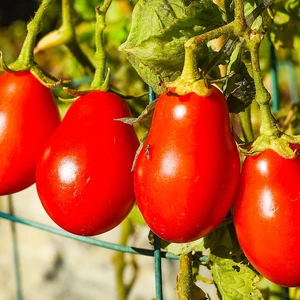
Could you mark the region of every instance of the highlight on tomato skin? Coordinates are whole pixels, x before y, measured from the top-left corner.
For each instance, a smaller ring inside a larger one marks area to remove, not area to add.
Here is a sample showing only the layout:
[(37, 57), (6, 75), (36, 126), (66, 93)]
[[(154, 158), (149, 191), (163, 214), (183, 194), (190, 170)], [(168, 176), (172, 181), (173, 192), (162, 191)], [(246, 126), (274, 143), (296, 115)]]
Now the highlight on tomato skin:
[(246, 157), (243, 165), (238, 193), (234, 205), (234, 223), (238, 240), (243, 251), (249, 261), (258, 272), (271, 281), (279, 285), (289, 287), (295, 287), (300, 286), (300, 233), (299, 229), (300, 225), (300, 186), (299, 182), (300, 174), (300, 157), (299, 155), (292, 159), (288, 159), (284, 158), (272, 150), (266, 150), (259, 155)]
[(51, 91), (43, 85), (28, 71), (12, 73), (4, 72), (0, 77), (0, 146), (1, 150), (0, 171), (0, 195), (9, 195), (23, 190), (35, 183), (35, 172), (38, 159), (45, 144), (60, 123), (60, 114)]
[(67, 231), (78, 235), (93, 236), (109, 231), (118, 225), (127, 217), (135, 202), (133, 186), (133, 174), (131, 170), (134, 158), (139, 142), (133, 127), (116, 119), (130, 117), (130, 111), (124, 100), (115, 94), (109, 92), (93, 91), (77, 99), (70, 107), (60, 125), (48, 142), (38, 163), (36, 177), (36, 184), (38, 195), (45, 210), (55, 223)]
[(240, 161), (238, 151), (230, 129), (229, 114), (226, 101), (222, 93), (216, 88), (212, 86), (212, 93), (206, 97), (201, 97), (194, 93), (184, 96), (168, 95), (164, 93), (160, 96), (156, 105), (149, 134), (137, 158), (134, 171), (134, 185), (137, 204), (149, 228), (158, 236), (166, 241), (180, 243), (189, 242), (201, 238), (213, 230), (222, 222), (232, 206), (237, 188), (240, 171)]

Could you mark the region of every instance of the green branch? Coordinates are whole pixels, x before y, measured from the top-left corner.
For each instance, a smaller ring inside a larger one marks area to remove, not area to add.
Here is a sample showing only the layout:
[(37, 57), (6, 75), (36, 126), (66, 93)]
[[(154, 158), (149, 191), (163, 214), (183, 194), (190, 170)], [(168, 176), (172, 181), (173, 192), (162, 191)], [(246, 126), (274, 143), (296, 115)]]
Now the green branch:
[(108, 83), (109, 71), (105, 79), (106, 61), (106, 56), (104, 48), (104, 42), (103, 33), (106, 26), (105, 19), (106, 13), (111, 4), (112, 0), (105, 0), (102, 6), (96, 7), (96, 27), (95, 38), (96, 46), (95, 59), (97, 64), (96, 69), (93, 80), (91, 85), (92, 89), (108, 90)]
[(247, 27), (247, 26), (244, 13), (244, 0), (235, 0), (235, 19), (238, 26), (235, 26), (235, 31), (237, 35), (243, 35), (244, 32)]
[(93, 64), (82, 50), (80, 47), (76, 37), (75, 26), (73, 20), (72, 10), (70, 4), (70, 0), (63, 0), (62, 3), (62, 16), (63, 22), (61, 30), (62, 30), (64, 35), (65, 35), (66, 40), (65, 44), (76, 58), (80, 64), (84, 67), (88, 74), (92, 75), (94, 73), (95, 69), (94, 65)]
[(276, 122), (272, 114), (270, 104), (271, 96), (267, 89), (266, 89), (264, 85), (260, 67), (259, 56), (259, 49), (261, 42), (261, 38), (258, 34), (248, 39), (247, 44), (250, 51), (251, 59), (251, 64), (253, 73), (253, 77), (256, 90), (256, 99), (255, 99), (259, 106), (261, 114), (261, 122), (260, 135), (266, 135), (271, 136), (278, 133), (280, 131), (277, 127)]
[(49, 74), (40, 67), (34, 60), (34, 49), (36, 41), (37, 36), (41, 29), (41, 25), (46, 11), (49, 6), (54, 0), (43, 0), (41, 4), (36, 12), (34, 17), (27, 25), (27, 34), (24, 41), (22, 48), (18, 57), (15, 62), (11, 63), (8, 68), (5, 63), (1, 52), (0, 57), (0, 66), (4, 71), (11, 72), (17, 72), (26, 70), (30, 70), (33, 75), (43, 84), (49, 88), (55, 87), (62, 83), (67, 81), (58, 80)]
[(41, 24), (46, 11), (49, 6), (54, 0), (43, 0), (41, 4), (36, 12), (34, 17), (31, 22), (27, 23), (27, 34), (25, 39), (20, 53), (15, 63), (11, 64), (10, 68), (21, 69), (30, 69), (30, 68), (34, 61), (34, 49), (36, 41), (36, 38), (41, 29)]
[(177, 284), (176, 289), (178, 296), (178, 300), (201, 300), (208, 299), (205, 294), (195, 283), (193, 278), (192, 269), (192, 254), (190, 253), (188, 254), (181, 254), (180, 257), (180, 270), (177, 277)]
[(74, 22), (73, 11), (71, 5), (70, 0), (62, 0), (62, 23), (60, 27), (44, 36), (38, 43), (35, 48), (35, 54), (43, 50), (53, 47), (61, 45), (66, 45), (74, 56), (78, 61), (84, 68), (89, 75), (93, 75), (95, 68), (92, 63), (89, 59), (87, 55), (83, 52), (78, 43), (76, 35)]

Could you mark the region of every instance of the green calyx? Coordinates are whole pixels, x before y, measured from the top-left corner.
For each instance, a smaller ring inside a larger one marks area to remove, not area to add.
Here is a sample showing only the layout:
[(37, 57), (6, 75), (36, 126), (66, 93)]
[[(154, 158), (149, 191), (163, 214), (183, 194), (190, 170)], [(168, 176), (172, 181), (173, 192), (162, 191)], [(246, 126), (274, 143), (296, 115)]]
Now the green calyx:
[(200, 96), (205, 97), (209, 96), (213, 90), (208, 86), (208, 82), (204, 79), (192, 80), (188, 80), (180, 75), (175, 81), (167, 83), (166, 84), (167, 89), (172, 93), (174, 93), (180, 96), (183, 96), (193, 92)]
[(185, 54), (184, 65), (182, 73), (176, 80), (172, 82), (166, 83), (166, 87), (169, 91), (181, 96), (188, 94), (193, 92), (200, 96), (205, 97), (210, 95), (212, 91), (206, 79), (201, 79), (201, 75), (198, 68), (197, 63), (197, 58), (196, 56), (198, 49), (197, 45), (192, 44), (188, 42), (185, 45)]
[(296, 144), (300, 142), (300, 137), (294, 137), (290, 136), (278, 131), (277, 134), (271, 135), (261, 135), (254, 141), (250, 147), (245, 147), (241, 145), (239, 147), (241, 152), (248, 156), (252, 156), (257, 155), (269, 149), (273, 150), (283, 157), (288, 159), (292, 159), (297, 156), (297, 152), (290, 147), (291, 144)]

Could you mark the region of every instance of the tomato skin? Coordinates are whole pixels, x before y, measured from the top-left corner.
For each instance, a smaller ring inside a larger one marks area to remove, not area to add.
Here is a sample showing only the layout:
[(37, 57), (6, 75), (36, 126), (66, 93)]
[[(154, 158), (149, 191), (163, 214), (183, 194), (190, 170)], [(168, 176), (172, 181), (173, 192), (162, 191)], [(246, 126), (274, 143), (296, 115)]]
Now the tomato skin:
[(52, 94), (50, 90), (44, 86), (28, 71), (14, 73), (3, 73), (0, 77), (0, 150), (1, 154), (0, 167), (0, 195), (6, 195), (18, 192), (32, 185), (35, 181), (35, 173), (37, 161), (40, 154), (48, 139), (60, 123), (60, 115)]
[(234, 220), (237, 236), (242, 249), (250, 262), (261, 274), (271, 281), (279, 285), (291, 287), (294, 286), (300, 286), (300, 225), (300, 186), (299, 182), (300, 174), (300, 155), (293, 159), (285, 159), (272, 150), (267, 150), (256, 156), (246, 158), (242, 170), (239, 190), (234, 205)]
[(147, 139), (137, 159), (134, 174), (134, 180), (137, 204), (146, 222), (152, 231), (161, 238), (167, 241), (180, 243), (189, 242), (200, 238), (212, 231), (215, 227), (221, 223), (231, 208), (234, 198), (238, 183), (240, 168), (240, 163), (238, 151), (230, 129), (228, 108), (225, 98), (217, 88), (213, 87), (211, 96), (201, 97), (193, 93), (183, 96), (169, 96), (165, 93), (160, 96), (156, 105), (149, 134)]
[(50, 139), (37, 166), (36, 185), (41, 202), (47, 212), (54, 222), (64, 229), (75, 234), (88, 236), (95, 235), (105, 232), (115, 227), (128, 215), (134, 204), (133, 178), (132, 165), (139, 143), (133, 127), (120, 121), (114, 119), (118, 118), (129, 117), (130, 113), (128, 106), (119, 96), (109, 92), (93, 91), (77, 99), (70, 107), (60, 125)]

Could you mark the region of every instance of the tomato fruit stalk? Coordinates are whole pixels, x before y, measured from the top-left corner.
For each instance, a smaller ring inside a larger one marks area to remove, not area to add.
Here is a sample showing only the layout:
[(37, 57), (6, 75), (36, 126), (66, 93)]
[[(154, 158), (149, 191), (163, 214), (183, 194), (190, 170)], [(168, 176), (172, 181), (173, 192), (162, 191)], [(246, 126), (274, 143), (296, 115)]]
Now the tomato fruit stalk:
[(147, 224), (154, 233), (166, 241), (183, 243), (198, 239), (209, 233), (221, 223), (228, 213), (232, 205), (237, 188), (240, 170), (240, 163), (238, 151), (230, 129), (229, 113), (226, 101), (223, 95), (217, 88), (212, 86), (210, 95), (205, 97), (192, 93), (182, 96), (162, 94), (156, 105), (149, 134), (137, 159), (134, 174), (134, 182), (137, 204)]
[(0, 77), (0, 151), (1, 155), (0, 166), (0, 195), (6, 195), (18, 192), (32, 185), (35, 181), (35, 174), (37, 161), (48, 139), (60, 123), (60, 115), (52, 94), (50, 90), (39, 82), (28, 70), (23, 72), (11, 73), (4, 72)]
[(237, 236), (242, 249), (251, 264), (265, 277), (276, 284), (289, 287), (300, 286), (300, 213), (300, 186), (299, 182), (300, 174), (300, 155), (293, 159), (288, 159), (284, 158), (272, 150), (266, 150), (259, 155), (246, 157), (245, 161), (243, 165), (239, 189), (234, 206), (234, 220)]
[(36, 178), (36, 186), (41, 202), (49, 216), (62, 228), (75, 234), (88, 236), (95, 235), (108, 231), (118, 225), (128, 214), (134, 205), (133, 174), (131, 170), (135, 154), (139, 143), (133, 127), (116, 119), (130, 116), (129, 108), (123, 99), (111, 92), (92, 91), (77, 99), (70, 107), (60, 125), (48, 142), (38, 163)]

